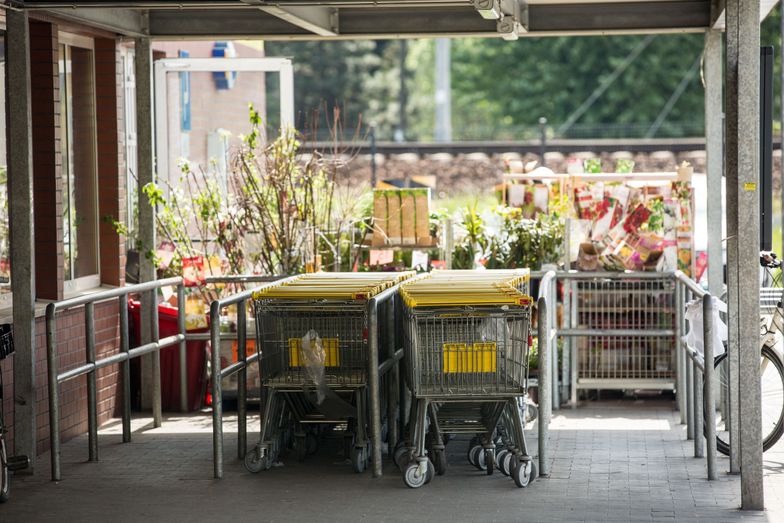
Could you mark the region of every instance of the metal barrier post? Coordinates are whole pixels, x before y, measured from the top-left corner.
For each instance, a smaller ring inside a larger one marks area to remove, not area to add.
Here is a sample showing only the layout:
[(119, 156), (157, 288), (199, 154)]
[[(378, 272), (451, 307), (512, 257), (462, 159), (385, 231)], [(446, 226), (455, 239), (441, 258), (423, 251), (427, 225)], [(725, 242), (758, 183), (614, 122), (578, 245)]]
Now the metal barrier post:
[[(387, 412), (388, 442), (388, 454), (391, 455), (398, 440), (398, 428), (396, 420), (398, 415), (399, 365), (394, 363), (389, 371), (389, 375), (387, 379), (387, 388), (388, 408)], [(395, 314), (396, 304), (396, 295), (393, 295), (385, 306), (386, 310), (386, 329), (387, 347), (386, 358), (394, 358), (397, 348), (397, 340), (395, 336), (395, 332), (396, 318)]]
[(694, 366), (694, 362), (691, 357), (687, 355), (686, 364), (686, 382), (687, 414), (687, 439), (691, 440), (695, 438), (694, 416), (694, 398), (693, 400), (694, 393), (693, 386), (694, 384), (693, 375), (695, 371)]
[[(96, 371), (94, 367), (87, 375), (88, 428), (88, 443), (89, 461), (98, 461), (98, 435), (96, 385)], [(86, 303), (84, 313), (86, 345), (86, 362), (89, 364), (94, 364), (96, 359), (95, 342), (95, 331), (94, 302)]]
[(704, 438), (703, 411), (704, 406), (703, 401), (703, 379), (701, 370), (699, 364), (695, 359), (699, 356), (697, 352), (694, 354), (695, 362), (694, 360), (693, 379), (694, 383), (693, 388), (693, 402), (694, 428), (693, 432), (694, 440), (694, 456), (699, 458), (704, 457)]
[(683, 300), (682, 300), (684, 289), (682, 284), (676, 277), (675, 282), (675, 301), (674, 305), (675, 311), (675, 327), (676, 371), (676, 396), (677, 404), (680, 416), (680, 424), (686, 424), (687, 408), (686, 404), (685, 369), (684, 353), (682, 345), (683, 327)]
[(59, 391), (56, 348), (56, 326), (55, 315), (56, 307), (54, 303), (49, 303), (46, 309), (46, 336), (47, 354), (49, 415), (50, 437), (51, 480), (58, 482), (61, 478), (61, 464), (60, 459), (61, 453), (59, 423)]
[(704, 350), (704, 401), (706, 406), (705, 413), (705, 434), (707, 446), (707, 466), (708, 480), (717, 480), (716, 463), (716, 414), (713, 381), (714, 368), (713, 325), (713, 297), (708, 293), (703, 298), (703, 328)]
[(223, 475), (223, 437), (222, 414), (221, 362), (220, 357), (220, 303), (214, 300), (211, 305), (210, 312), (211, 367), (212, 371), (212, 405), (213, 439), (214, 469), (214, 478), (221, 479)]
[(538, 346), (539, 352), (538, 356), (539, 362), (539, 412), (538, 435), (539, 459), (539, 471), (542, 476), (549, 476), (549, 466), (547, 450), (547, 442), (552, 402), (551, 393), (551, 377), (550, 336), (547, 300), (542, 296), (538, 301)]
[[(161, 382), (160, 351), (155, 350), (152, 355), (153, 359), (153, 393), (152, 402), (154, 425), (157, 428), (162, 426)], [(149, 291), (150, 295), (149, 301), (151, 309), (149, 312), (151, 321), (151, 341), (158, 344), (159, 338), (159, 318), (157, 300), (157, 288), (154, 288)]]
[[(187, 342), (184, 338), (179, 344), (179, 380), (180, 402), (180, 408), (181, 412), (187, 412), (188, 410), (187, 363)], [(184, 285), (180, 284), (177, 286), (178, 322), (178, 332), (183, 335), (186, 335), (185, 301)]]
[(247, 323), (247, 301), (243, 299), (237, 303), (237, 356), (238, 362), (242, 362), (242, 366), (238, 372), (237, 397), (238, 423), (238, 458), (243, 459), (246, 453), (247, 447), (247, 353), (246, 349), (247, 331), (246, 327)]
[(368, 358), (369, 362), (368, 393), (370, 408), (370, 421), (372, 448), (372, 471), (374, 479), (382, 476), (381, 441), (380, 435), (381, 429), (379, 397), (379, 373), (378, 350), (378, 300), (374, 297), (368, 303)]
[[(123, 386), (122, 401), (122, 422), (123, 442), (127, 443), (131, 441), (131, 409), (130, 386), (130, 361), (127, 359), (121, 363), (121, 370)], [(120, 324), (120, 352), (128, 354), (130, 348), (129, 335), (129, 324), (127, 295), (121, 295), (118, 299), (119, 316)]]

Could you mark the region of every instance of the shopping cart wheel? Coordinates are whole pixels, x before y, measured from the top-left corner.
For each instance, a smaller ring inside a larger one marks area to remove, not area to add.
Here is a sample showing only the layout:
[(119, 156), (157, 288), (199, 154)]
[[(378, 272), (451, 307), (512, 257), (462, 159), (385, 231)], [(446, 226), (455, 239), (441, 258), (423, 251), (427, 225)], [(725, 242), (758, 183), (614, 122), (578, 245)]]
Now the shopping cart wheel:
[(433, 463), (429, 458), (427, 461), (427, 470), (426, 474), (425, 483), (426, 484), (430, 483), (435, 476), (436, 474), (435, 468)]
[(406, 468), (404, 475), (404, 483), (410, 488), (419, 488), (427, 483), (428, 472), (422, 473), (418, 462), (413, 462)]
[(535, 478), (537, 473), (535, 461), (528, 456), (526, 456), (522, 459), (516, 460), (513, 464), (513, 469), (511, 474), (517, 486), (521, 488), (526, 488)]
[(257, 445), (253, 449), (246, 453), (244, 460), (244, 465), (247, 470), (252, 473), (257, 473), (263, 470), (267, 470), (272, 466), (268, 455), (261, 457), (261, 451)]
[(352, 452), (351, 459), (354, 472), (358, 473), (362, 473), (365, 469), (367, 464), (367, 454), (365, 448), (361, 447), (355, 447)]
[(474, 458), (475, 460), (476, 466), (479, 470), (486, 471), (488, 466), (487, 459), (488, 455), (486, 449), (480, 446), (477, 446), (475, 452)]
[(484, 450), (484, 459), (486, 474), (488, 475), (492, 475), (495, 467), (495, 450), (491, 448)]
[(447, 467), (447, 458), (445, 450), (435, 450), (434, 453), (434, 461), (435, 473), (438, 475), (444, 475), (446, 471)]
[(504, 449), (500, 450), (496, 455), (496, 465), (498, 469), (503, 475), (507, 476), (510, 474), (505, 467), (505, 462), (506, 458), (509, 453), (508, 449)]
[(506, 455), (504, 459), (503, 466), (503, 470), (505, 470), (505, 474), (508, 476), (512, 474), (515, 461), (515, 456), (513, 452), (509, 451)]

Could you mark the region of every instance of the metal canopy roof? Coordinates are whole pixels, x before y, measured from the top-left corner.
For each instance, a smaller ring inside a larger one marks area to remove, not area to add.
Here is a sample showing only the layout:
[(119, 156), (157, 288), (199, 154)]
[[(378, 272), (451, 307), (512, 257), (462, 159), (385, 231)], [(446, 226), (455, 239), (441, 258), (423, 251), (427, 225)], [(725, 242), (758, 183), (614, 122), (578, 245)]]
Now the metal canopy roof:
[[(471, 36), (515, 38), (519, 37), (576, 34), (615, 34), (702, 31), (710, 27), (723, 28), (724, 0), (273, 0), (143, 0), (139, 1), (105, 0), (10, 0), (12, 6), (44, 11), (56, 16), (89, 23), (124, 35), (146, 35), (161, 39), (226, 38), (298, 39), (302, 40), (325, 39), (453, 37)], [(763, 19), (776, 4), (776, 0), (759, 0)]]

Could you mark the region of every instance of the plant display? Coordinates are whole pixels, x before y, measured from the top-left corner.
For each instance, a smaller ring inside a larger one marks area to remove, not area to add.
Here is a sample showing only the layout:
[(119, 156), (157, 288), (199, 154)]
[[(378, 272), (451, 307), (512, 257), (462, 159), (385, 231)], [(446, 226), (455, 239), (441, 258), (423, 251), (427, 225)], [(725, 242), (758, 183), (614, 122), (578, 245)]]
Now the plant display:
[[(325, 266), (335, 270), (347, 270), (351, 263), (355, 229), (361, 229), (370, 215), (366, 187), (336, 183), (346, 165), (353, 156), (345, 151), (315, 152), (306, 155), (301, 152), (302, 137), (294, 129), (283, 129), (277, 137), (267, 141), (259, 113), (251, 106), (249, 112), (251, 130), (231, 154), (226, 187), (221, 187), (216, 179), (201, 167), (184, 160), (180, 161), (180, 176), (177, 184), (148, 184), (142, 187), (148, 204), (156, 208), (157, 235), (162, 241), (158, 251), (143, 254), (154, 258), (162, 275), (184, 275), (187, 283), (193, 280), (194, 290), (207, 301), (215, 298), (222, 289), (203, 286), (205, 276), (227, 274), (255, 274), (284, 275), (317, 270)], [(124, 232), (123, 224), (114, 223), (119, 234)]]
[(540, 269), (543, 264), (556, 263), (561, 259), (564, 234), (563, 222), (555, 216), (540, 215), (535, 219), (524, 218), (521, 209), (499, 206), (488, 212), (479, 214), (474, 207), (464, 209), (460, 227), (462, 236), (455, 246), (453, 253), (453, 267), (457, 269), (468, 269), (483, 266), (489, 269), (520, 268)]

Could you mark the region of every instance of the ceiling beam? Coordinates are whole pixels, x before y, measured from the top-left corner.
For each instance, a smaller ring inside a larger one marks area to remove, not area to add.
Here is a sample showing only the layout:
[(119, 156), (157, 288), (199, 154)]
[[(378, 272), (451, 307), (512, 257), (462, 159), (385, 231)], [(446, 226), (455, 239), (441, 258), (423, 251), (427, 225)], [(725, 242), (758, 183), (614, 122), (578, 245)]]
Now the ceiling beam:
[(338, 35), (338, 10), (333, 8), (314, 6), (307, 6), (303, 7), (299, 6), (287, 7), (270, 6), (268, 7), (260, 7), (260, 10), (277, 17), (291, 24), (304, 29), (317, 35), (327, 37)]
[(89, 25), (112, 32), (128, 36), (143, 36), (147, 34), (144, 17), (141, 11), (130, 9), (81, 8), (77, 9), (52, 9), (47, 12), (62, 19)]

